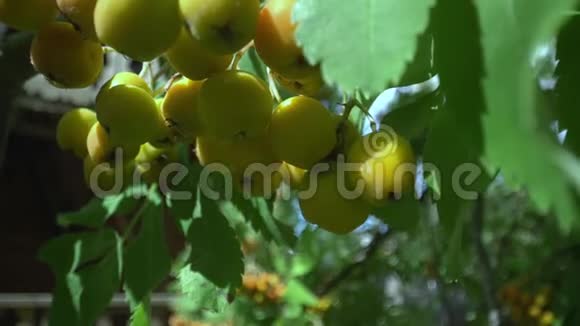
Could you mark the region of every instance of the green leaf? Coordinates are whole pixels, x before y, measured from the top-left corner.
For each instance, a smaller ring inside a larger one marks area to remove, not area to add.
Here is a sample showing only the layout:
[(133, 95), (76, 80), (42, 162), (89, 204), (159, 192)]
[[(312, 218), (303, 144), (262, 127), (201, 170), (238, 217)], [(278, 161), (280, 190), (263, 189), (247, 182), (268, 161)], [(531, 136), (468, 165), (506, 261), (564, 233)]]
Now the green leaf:
[(249, 199), (243, 198), (240, 194), (236, 192), (232, 199), (232, 203), (243, 216), (245, 219), (251, 226), (253, 230), (263, 236), (266, 241), (269, 242), (280, 240), (281, 239), (276, 239), (275, 235), (271, 232), (268, 226), (264, 220), (265, 217), (261, 215), (259, 210), (254, 204), (253, 199)]
[(148, 304), (141, 303), (136, 307), (131, 316), (130, 322), (130, 326), (147, 326), (151, 325), (151, 323)]
[(116, 236), (113, 231), (108, 229), (97, 232), (92, 232), (68, 234), (52, 239), (42, 246), (38, 253), (39, 260), (49, 265), (53, 271), (57, 279), (65, 277), (68, 273), (72, 272), (80, 266), (101, 257), (110, 250), (113, 250), (116, 244)]
[[(43, 248), (40, 258), (52, 265), (56, 272), (56, 285), (50, 315), (50, 325), (89, 325), (95, 322), (100, 315), (106, 310), (114, 294), (120, 288), (122, 246), (120, 239), (110, 231), (99, 234), (82, 234), (66, 236), (53, 241)], [(60, 257), (55, 251), (60, 250)], [(113, 234), (112, 241), (109, 235)]]
[(557, 82), (556, 90), (557, 94), (555, 112), (561, 128), (564, 129), (569, 129), (565, 143), (577, 156), (580, 156), (580, 129), (577, 122), (580, 121), (580, 94), (577, 90), (580, 80), (580, 49), (577, 45), (577, 38), (580, 33), (580, 16), (574, 14), (562, 29), (558, 37), (557, 44), (557, 51), (558, 65), (556, 70)]
[(285, 245), (290, 248), (292, 248), (295, 246), (297, 239), (292, 226), (279, 220), (275, 214), (275, 201), (267, 200), (263, 198), (254, 198), (254, 202), (259, 210), (261, 215), (264, 216), (265, 221), (270, 229), (275, 235), (281, 239), (280, 243)]
[(435, 114), (437, 111), (432, 108), (438, 105), (436, 104), (439, 102), (440, 92), (436, 91), (429, 94), (423, 95), (417, 99), (412, 103), (398, 107), (385, 115), (381, 122), (381, 125), (391, 127), (400, 135), (408, 139), (413, 140), (424, 136), (425, 132), (429, 127)]
[(121, 215), (130, 213), (136, 206), (139, 198), (147, 194), (148, 188), (143, 185), (136, 185), (130, 187), (120, 194), (109, 196), (103, 199), (94, 198), (84, 207), (80, 211), (76, 212), (61, 214), (58, 217), (58, 224), (64, 227), (75, 226), (82, 226), (92, 228), (96, 228), (100, 227), (110, 218), (115, 215)]
[(433, 39), (430, 31), (428, 28), (423, 34), (418, 37), (415, 54), (412, 60), (407, 63), (406, 68), (398, 84), (402, 86), (417, 84), (425, 81), (433, 77)]
[(191, 266), (192, 270), (198, 272), (216, 285), (223, 288), (228, 287), (238, 287), (241, 283), (241, 276), (244, 270), (244, 266), (240, 244), (235, 233), (219, 209), (216, 202), (211, 200), (202, 195), (200, 199), (202, 217), (195, 219), (190, 227), (187, 238), (191, 246)]
[(301, 282), (295, 279), (293, 279), (288, 282), (284, 297), (288, 303), (296, 305), (300, 305), (313, 306), (318, 302), (318, 298)]
[(308, 255), (304, 254), (295, 254), (292, 259), (290, 275), (293, 277), (300, 277), (307, 274), (312, 271), (316, 264), (316, 262), (313, 258)]
[[(299, 44), (303, 47), (305, 56), (311, 64), (321, 63), (322, 72), (325, 79), (329, 84), (336, 84), (345, 91), (353, 93), (358, 89), (372, 93), (380, 92), (392, 83), (397, 83), (404, 72), (407, 64), (413, 59), (416, 50), (418, 37), (427, 27), (430, 7), (434, 4), (434, 0), (399, 1), (393, 0), (298, 0), (294, 10), (294, 17), (298, 24), (296, 38)], [(357, 64), (352, 64), (355, 57)]]
[(143, 184), (139, 184), (137, 185), (133, 185), (129, 187), (120, 194), (112, 196), (109, 196), (103, 199), (102, 206), (106, 209), (109, 216), (116, 215), (122, 215), (129, 214), (135, 209), (140, 198), (148, 197), (151, 199), (155, 198), (156, 193), (152, 196), (152, 192), (148, 186)]
[(267, 242), (273, 242), (280, 245), (294, 246), (296, 239), (292, 227), (279, 221), (273, 216), (272, 212), (264, 198), (259, 198), (245, 199), (239, 194), (235, 192), (232, 202), (238, 209), (256, 232), (262, 235)]
[(170, 253), (164, 234), (165, 229), (164, 224), (162, 207), (149, 203), (143, 212), (141, 229), (136, 239), (127, 248), (124, 256), (125, 280), (125, 287), (128, 294), (134, 302), (140, 302), (149, 294), (166, 278), (170, 271), (172, 259)]
[(265, 64), (261, 60), (258, 55), (255, 48), (251, 47), (243, 56), (239, 63), (239, 69), (243, 71), (249, 72), (265, 81), (268, 81), (267, 70)]
[(79, 287), (69, 289), (73, 295), (73, 299), (75, 293), (80, 294), (78, 299), (80, 309), (81, 325), (88, 325), (93, 324), (108, 307), (115, 293), (120, 289), (122, 266), (122, 242), (120, 238), (117, 238), (117, 245), (99, 262), (76, 271), (74, 275), (78, 277), (78, 283), (75, 284)]
[[(198, 187), (202, 167), (196, 164), (194, 165), (189, 165), (187, 170), (188, 172), (184, 179), (180, 181), (177, 185), (170, 185), (171, 191), (167, 194), (168, 200), (168, 205), (173, 216), (178, 219), (189, 219), (193, 218), (194, 212), (197, 205)], [(185, 196), (181, 196), (182, 193)]]
[(39, 259), (51, 266), (56, 277), (56, 284), (50, 317), (50, 325), (83, 325), (93, 323), (107, 307), (113, 295), (119, 289), (121, 270), (121, 241), (112, 230), (103, 230), (95, 233), (86, 233), (68, 234), (52, 240), (43, 246), (39, 253)]
[[(546, 213), (552, 210), (557, 214), (562, 231), (569, 232), (576, 223), (577, 209), (570, 182), (565, 173), (556, 161), (561, 156), (562, 148), (556, 144), (548, 127), (550, 121), (543, 119), (538, 112), (536, 83), (534, 73), (529, 64), (529, 59), (536, 47), (553, 37), (566, 18), (566, 13), (574, 9), (576, 0), (558, 0), (547, 2), (540, 0), (516, 1), (511, 5), (499, 0), (478, 2), (481, 21), (486, 67), (486, 78), (484, 84), (488, 113), (484, 121), (487, 150), (487, 156), (492, 163), (501, 168), (505, 178), (514, 183), (526, 185), (533, 200), (541, 212)], [(519, 8), (517, 18), (511, 11), (515, 8)]]
[(224, 291), (216, 286), (202, 275), (191, 270), (191, 266), (189, 264), (181, 269), (177, 276), (180, 291), (184, 296), (180, 303), (183, 309), (194, 312), (208, 309), (214, 311), (219, 312), (223, 306), (221, 302), (224, 298)]
[(103, 206), (101, 200), (97, 198), (93, 198), (90, 202), (79, 211), (70, 213), (61, 214), (57, 217), (57, 221), (60, 226), (64, 227), (68, 227), (72, 225), (77, 225), (84, 226), (92, 228), (96, 228), (103, 225), (106, 220), (111, 217)]
[[(425, 146), (424, 159), (426, 172), (434, 172), (441, 191), (438, 205), (441, 221), (446, 232), (452, 232), (455, 219), (467, 203), (475, 198), (460, 193), (454, 183), (454, 178), (459, 178), (459, 184), (463, 190), (477, 194), (486, 188), (489, 181), (480, 163), (483, 147), (481, 116), (485, 110), (481, 80), (483, 73), (483, 62), (479, 37), (479, 24), (476, 10), (471, 1), (439, 0), (432, 13), (432, 28), (435, 45), (434, 49), (435, 67), (439, 75), (446, 103), (435, 114)], [(469, 176), (474, 176), (476, 180), (468, 180)]]
[(79, 326), (79, 320), (78, 313), (74, 306), (71, 294), (66, 283), (62, 281), (57, 281), (53, 293), (53, 297), (49, 313), (49, 326)]
[(406, 232), (411, 232), (415, 231), (421, 218), (420, 209), (421, 202), (413, 197), (415, 196), (405, 196), (398, 200), (389, 202), (387, 205), (377, 208), (373, 213), (376, 217), (380, 219), (395, 231)]

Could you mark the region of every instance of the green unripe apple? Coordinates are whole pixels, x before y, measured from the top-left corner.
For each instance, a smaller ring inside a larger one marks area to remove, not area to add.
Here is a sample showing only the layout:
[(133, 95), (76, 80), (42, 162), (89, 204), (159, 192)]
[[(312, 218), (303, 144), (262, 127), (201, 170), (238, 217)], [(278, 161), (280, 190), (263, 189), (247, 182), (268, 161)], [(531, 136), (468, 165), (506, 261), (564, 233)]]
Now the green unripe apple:
[(90, 109), (84, 108), (78, 108), (65, 113), (60, 120), (57, 127), (57, 143), (62, 150), (71, 150), (78, 158), (83, 159), (88, 154), (87, 150), (86, 141), (85, 141), (93, 125), (97, 122), (96, 113)]
[(189, 31), (193, 37), (209, 50), (217, 54), (233, 54), (242, 48), (252, 40), (255, 36), (260, 4), (259, 0), (180, 0), (179, 2), (181, 11), (186, 21)]
[(137, 61), (150, 61), (161, 55), (176, 41), (182, 26), (182, 18), (179, 11), (178, 0), (158, 0), (154, 1), (142, 0), (99, 0), (96, 5), (94, 15), (95, 30), (99, 39), (119, 52)]

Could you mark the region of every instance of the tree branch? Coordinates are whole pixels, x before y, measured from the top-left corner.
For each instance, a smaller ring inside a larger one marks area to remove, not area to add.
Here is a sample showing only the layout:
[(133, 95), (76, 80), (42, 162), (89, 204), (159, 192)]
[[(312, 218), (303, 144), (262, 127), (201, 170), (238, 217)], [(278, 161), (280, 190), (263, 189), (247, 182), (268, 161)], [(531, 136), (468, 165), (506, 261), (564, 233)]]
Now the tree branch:
[(377, 232), (374, 236), (371, 242), (365, 250), (364, 256), (360, 259), (355, 262), (346, 266), (335, 276), (322, 286), (318, 292), (317, 292), (319, 296), (323, 296), (329, 293), (337, 287), (344, 281), (346, 280), (359, 269), (363, 267), (369, 259), (373, 257), (376, 252), (392, 232), (391, 233), (390, 229), (385, 232)]

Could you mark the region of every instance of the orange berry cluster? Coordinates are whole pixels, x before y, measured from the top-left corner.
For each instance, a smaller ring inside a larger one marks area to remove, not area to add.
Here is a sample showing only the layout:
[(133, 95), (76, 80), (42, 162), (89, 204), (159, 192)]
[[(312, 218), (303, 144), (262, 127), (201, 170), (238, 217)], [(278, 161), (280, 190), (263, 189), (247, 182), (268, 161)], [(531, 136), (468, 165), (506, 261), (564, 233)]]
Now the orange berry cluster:
[[(277, 274), (267, 273), (257, 275), (253, 274), (244, 274), (242, 287), (239, 292), (251, 298), (255, 302), (261, 305), (264, 304), (279, 304), (286, 291), (286, 286)], [(332, 305), (332, 301), (328, 298), (324, 297), (319, 299), (315, 305), (305, 307), (307, 312), (318, 314), (324, 314), (330, 307)]]
[(247, 274), (243, 276), (242, 288), (240, 290), (241, 293), (249, 297), (258, 304), (278, 304), (286, 291), (286, 286), (280, 279), (278, 275), (270, 273), (264, 273), (259, 275)]
[(510, 318), (515, 325), (527, 325), (548, 326), (554, 324), (556, 317), (553, 312), (549, 308), (551, 296), (551, 287), (545, 287), (535, 292), (527, 292), (519, 286), (515, 284), (505, 284), (500, 291), (500, 299), (503, 305), (509, 310)]

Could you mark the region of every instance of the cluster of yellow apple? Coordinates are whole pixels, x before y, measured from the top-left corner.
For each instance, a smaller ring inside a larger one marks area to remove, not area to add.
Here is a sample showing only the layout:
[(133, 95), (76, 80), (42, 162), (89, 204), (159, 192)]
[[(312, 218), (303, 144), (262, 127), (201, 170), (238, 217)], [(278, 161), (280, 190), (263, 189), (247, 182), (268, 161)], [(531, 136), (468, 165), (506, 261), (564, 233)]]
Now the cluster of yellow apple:
[(61, 149), (71, 151), (78, 157), (84, 160), (85, 179), (92, 190), (100, 189), (104, 191), (114, 190), (119, 191), (125, 186), (136, 181), (142, 181), (150, 183), (157, 182), (164, 167), (168, 164), (178, 160), (177, 147), (171, 130), (166, 124), (162, 111), (164, 107), (162, 99), (154, 99), (153, 92), (144, 80), (135, 74), (127, 72), (117, 74), (102, 87), (96, 98), (96, 106), (94, 111), (87, 108), (80, 108), (69, 111), (61, 119), (57, 127), (57, 141)]
[[(126, 184), (134, 180), (135, 171), (141, 172), (147, 182), (155, 182), (166, 164), (177, 160), (175, 143), (195, 144), (197, 157), (202, 165), (219, 164), (226, 168), (236, 189), (254, 196), (273, 196), (283, 181), (300, 193), (300, 207), (307, 220), (329, 231), (340, 234), (348, 233), (363, 223), (375, 205), (385, 204), (390, 196), (413, 188), (413, 173), (398, 173), (402, 165), (414, 163), (415, 159), (410, 144), (400, 136), (382, 130), (362, 137), (346, 117), (334, 114), (316, 98), (324, 87), (319, 68), (308, 63), (294, 37), (295, 25), (290, 17), (296, 0), (268, 0), (261, 9), (259, 0), (167, 0), (161, 1), (123, 0), (0, 0), (0, 20), (18, 28), (38, 30), (31, 51), (32, 64), (57, 86), (69, 88), (88, 86), (96, 81), (103, 66), (102, 43), (134, 59), (148, 61), (162, 55), (181, 76), (169, 84), (166, 92), (153, 91), (143, 79), (132, 73), (119, 73), (106, 83), (97, 95), (94, 112), (84, 108), (71, 111), (62, 118), (57, 131), (59, 144), (63, 149), (74, 151), (84, 162), (86, 179), (92, 187), (97, 184), (103, 189), (112, 188), (120, 178)], [(252, 74), (237, 70), (235, 58), (253, 45), (259, 56), (270, 69), (272, 78), (298, 95), (275, 104), (269, 84)], [(341, 191), (363, 185), (360, 196), (353, 196)], [(345, 164), (358, 164), (356, 169), (339, 174)], [(67, 18), (67, 22), (54, 21), (57, 10)], [(113, 160), (117, 152), (122, 152), (122, 167)]]
[[(342, 234), (347, 233), (364, 223), (374, 206), (386, 203), (392, 194), (399, 195), (413, 188), (415, 160), (411, 145), (401, 137), (383, 130), (361, 137), (354, 126), (343, 116), (335, 115), (316, 99), (302, 95), (289, 98), (280, 103), (272, 110), (273, 102), (266, 85), (254, 76), (240, 71), (230, 71), (209, 78), (198, 86), (190, 88), (197, 98), (195, 111), (199, 115), (186, 124), (184, 118), (166, 116), (177, 130), (193, 131), (192, 135), (196, 136), (196, 154), (203, 167), (218, 164), (230, 172), (234, 187), (248, 195), (270, 197), (274, 195), (283, 181), (299, 194), (300, 207), (304, 216), (308, 221), (334, 233)], [(359, 186), (360, 192), (347, 193)], [(199, 129), (189, 127), (196, 125)]]
[[(0, 0), (0, 21), (14, 28), (37, 32), (31, 51), (31, 60), (35, 68), (57, 87), (70, 88), (82, 88), (91, 85), (98, 79), (103, 67), (103, 44), (137, 61), (149, 61), (162, 56), (166, 58), (174, 69), (191, 80), (201, 80), (215, 73), (226, 70), (232, 61), (233, 55), (254, 40), (256, 48), (263, 60), (273, 69), (272, 76), (282, 86), (297, 93), (312, 96), (320, 94), (323, 84), (319, 69), (308, 65), (294, 39), (294, 25), (290, 19), (295, 0), (271, 0), (261, 9), (259, 0), (217, 0), (213, 1), (197, 0), (167, 0), (163, 1), (121, 0)], [(60, 12), (65, 21), (55, 20)]]

